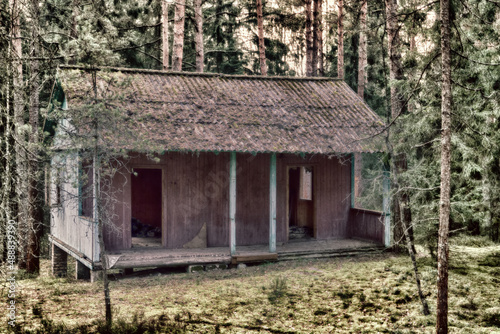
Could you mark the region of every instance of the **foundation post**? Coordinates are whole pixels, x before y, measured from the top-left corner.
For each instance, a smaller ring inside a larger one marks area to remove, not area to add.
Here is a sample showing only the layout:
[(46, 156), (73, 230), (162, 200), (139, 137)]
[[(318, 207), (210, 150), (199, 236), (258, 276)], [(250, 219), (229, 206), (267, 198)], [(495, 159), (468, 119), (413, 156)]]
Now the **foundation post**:
[(58, 247), (53, 243), (52, 244), (52, 274), (57, 277), (66, 277), (67, 275), (67, 254), (65, 251)]

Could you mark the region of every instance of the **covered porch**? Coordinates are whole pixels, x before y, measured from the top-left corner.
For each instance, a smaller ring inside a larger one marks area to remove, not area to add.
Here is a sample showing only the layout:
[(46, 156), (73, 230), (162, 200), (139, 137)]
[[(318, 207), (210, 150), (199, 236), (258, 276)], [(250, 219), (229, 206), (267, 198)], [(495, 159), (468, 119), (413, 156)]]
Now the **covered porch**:
[(345, 256), (352, 256), (375, 251), (383, 251), (384, 246), (376, 242), (358, 239), (350, 239), (312, 240), (299, 240), (278, 244), (274, 254), (269, 253), (269, 245), (239, 246), (233, 256), (227, 247), (215, 247), (195, 249), (167, 249), (159, 247), (141, 247), (111, 252), (108, 256), (109, 269), (124, 269), (154, 267), (179, 267), (197, 265), (201, 266), (222, 265), (228, 266), (243, 263), (253, 263), (302, 259), (307, 258), (315, 258)]

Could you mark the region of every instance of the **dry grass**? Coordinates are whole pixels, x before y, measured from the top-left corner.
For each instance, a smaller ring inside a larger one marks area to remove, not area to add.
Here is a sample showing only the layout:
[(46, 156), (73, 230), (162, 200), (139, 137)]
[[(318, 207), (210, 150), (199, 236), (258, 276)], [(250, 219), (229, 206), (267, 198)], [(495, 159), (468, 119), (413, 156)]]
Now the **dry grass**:
[[(182, 273), (172, 274), (153, 272), (128, 278), (122, 278), (111, 283), (111, 293), (116, 318), (122, 319), (124, 323), (130, 323), (133, 316), (140, 320), (166, 319), (177, 326), (178, 332), (199, 333), (371, 333), (430, 333), (434, 332), (435, 316), (421, 316), (421, 305), (416, 292), (413, 274), (408, 257), (384, 254), (352, 258), (293, 261), (235, 269), (186, 274)], [(500, 246), (477, 247), (453, 246), (451, 250), (450, 295), (450, 333), (500, 333)], [(49, 261), (44, 261), (41, 278), (19, 280), (20, 297), (18, 303), (20, 319), (24, 328), (39, 328), (42, 321), (53, 320), (55, 324), (64, 323), (66, 328), (90, 324), (103, 317), (103, 295), (99, 283), (76, 282), (72, 279), (56, 279), (49, 276)], [(424, 290), (428, 296), (431, 312), (435, 314), (436, 284), (436, 271), (434, 262), (428, 257), (421, 256), (419, 262)], [(96, 330), (94, 325), (89, 330)]]

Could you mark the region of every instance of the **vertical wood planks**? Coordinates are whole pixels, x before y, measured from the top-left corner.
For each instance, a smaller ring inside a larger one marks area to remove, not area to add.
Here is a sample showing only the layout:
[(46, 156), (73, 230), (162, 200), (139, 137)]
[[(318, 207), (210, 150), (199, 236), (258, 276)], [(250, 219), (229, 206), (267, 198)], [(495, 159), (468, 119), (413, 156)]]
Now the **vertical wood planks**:
[(235, 221), (236, 211), (236, 153), (231, 151), (230, 156), (230, 174), (229, 197), (229, 207), (230, 229), (230, 252), (233, 256), (236, 252), (236, 225)]
[(276, 176), (276, 153), (272, 153), (270, 161), (270, 214), (269, 241), (269, 245), (270, 253), (276, 253), (276, 189), (277, 185)]

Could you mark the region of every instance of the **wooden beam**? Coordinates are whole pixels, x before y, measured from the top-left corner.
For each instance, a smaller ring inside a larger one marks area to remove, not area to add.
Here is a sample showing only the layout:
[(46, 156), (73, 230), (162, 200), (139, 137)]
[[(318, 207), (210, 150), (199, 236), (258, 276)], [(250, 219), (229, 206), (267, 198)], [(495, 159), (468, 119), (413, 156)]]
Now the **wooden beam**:
[(270, 160), (270, 215), (269, 238), (269, 253), (276, 253), (276, 186), (277, 188), (276, 181), (276, 153), (272, 153)]
[(235, 222), (236, 206), (236, 153), (231, 151), (230, 156), (230, 172), (229, 179), (230, 177), (229, 192), (229, 207), (230, 229), (230, 252), (233, 256), (236, 252), (236, 226)]
[(350, 162), (351, 160), (351, 191), (350, 198), (351, 208), (354, 208), (355, 206), (355, 154), (353, 153), (352, 152)]
[(384, 219), (384, 244), (387, 248), (391, 246), (391, 233), (390, 210), (390, 173), (388, 168), (384, 168), (383, 175), (383, 209), (384, 215), (383, 213)]
[(231, 262), (232, 264), (247, 263), (259, 262), (272, 261), (277, 261), (278, 259), (278, 254), (276, 253), (262, 253), (256, 254), (250, 253), (252, 254), (243, 254), (237, 255), (232, 257)]

